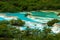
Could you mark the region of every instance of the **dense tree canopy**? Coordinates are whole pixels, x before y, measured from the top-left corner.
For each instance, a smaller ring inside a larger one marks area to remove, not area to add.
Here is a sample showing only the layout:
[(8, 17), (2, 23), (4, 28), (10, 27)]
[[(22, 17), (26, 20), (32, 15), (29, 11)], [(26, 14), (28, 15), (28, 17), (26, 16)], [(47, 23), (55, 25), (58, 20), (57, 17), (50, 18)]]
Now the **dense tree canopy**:
[(14, 12), (27, 11), (37, 10), (46, 9), (51, 9), (49, 10), (53, 9), (52, 10), (60, 9), (60, 0), (0, 0), (0, 12)]

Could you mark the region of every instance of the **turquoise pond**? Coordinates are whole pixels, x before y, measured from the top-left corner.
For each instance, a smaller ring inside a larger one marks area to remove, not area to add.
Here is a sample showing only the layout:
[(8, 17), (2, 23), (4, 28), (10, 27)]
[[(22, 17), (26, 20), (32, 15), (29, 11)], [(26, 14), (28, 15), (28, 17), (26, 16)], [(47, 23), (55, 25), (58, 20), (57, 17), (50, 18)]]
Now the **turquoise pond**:
[[(28, 18), (25, 16), (26, 12), (21, 12), (17, 13), (5, 13), (6, 16), (15, 16), (19, 18), (17, 19), (25, 20), (26, 21), (38, 23), (42, 23), (49, 20), (48, 18), (59, 19), (60, 19), (60, 17), (58, 17), (56, 13), (52, 12), (31, 12), (31, 15), (37, 17), (36, 19), (36, 20), (30, 19), (32, 18)], [(7, 20), (5, 19), (1, 17), (0, 16), (0, 20)], [(37, 19), (41, 21), (42, 22), (36, 21)], [(22, 26), (21, 29), (25, 29), (26, 27), (23, 28)], [(38, 18), (39, 17), (41, 18)]]
[(32, 15), (42, 17), (46, 17), (44, 18), (48, 17), (46, 18), (52, 18), (59, 19), (60, 17), (58, 17), (56, 13), (52, 12), (32, 12)]
[[(32, 14), (32, 16), (42, 17), (47, 18), (51, 18), (60, 19), (60, 17), (58, 17), (56, 13), (52, 12), (31, 12)], [(26, 17), (25, 16), (26, 12), (20, 12), (18, 13), (5, 13), (7, 17), (8, 16), (16, 16), (20, 19), (28, 21), (35, 22), (35, 21), (30, 19)], [(0, 19), (4, 19), (2, 18), (0, 18)]]

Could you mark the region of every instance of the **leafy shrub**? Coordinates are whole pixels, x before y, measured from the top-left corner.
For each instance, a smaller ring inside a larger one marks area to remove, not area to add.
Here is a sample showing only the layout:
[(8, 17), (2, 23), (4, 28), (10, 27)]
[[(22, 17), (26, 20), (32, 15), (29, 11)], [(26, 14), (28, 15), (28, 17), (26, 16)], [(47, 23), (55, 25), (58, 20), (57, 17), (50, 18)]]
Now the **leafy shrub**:
[(10, 23), (11, 25), (18, 26), (24, 26), (25, 22), (19, 19), (17, 20), (11, 20)]
[(60, 22), (60, 20), (54, 19), (52, 20), (47, 22), (47, 25), (50, 26), (51, 26), (55, 23)]

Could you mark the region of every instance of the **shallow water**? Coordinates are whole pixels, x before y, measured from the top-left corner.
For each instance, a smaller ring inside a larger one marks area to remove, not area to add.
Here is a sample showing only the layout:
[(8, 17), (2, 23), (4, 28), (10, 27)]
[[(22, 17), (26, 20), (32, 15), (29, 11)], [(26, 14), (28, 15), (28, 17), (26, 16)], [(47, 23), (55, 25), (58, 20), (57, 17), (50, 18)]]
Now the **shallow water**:
[[(41, 17), (48, 18), (52, 18), (59, 19), (60, 17), (58, 17), (55, 13), (51, 12), (31, 12), (33, 16)], [(25, 17), (25, 13), (27, 12), (23, 12), (19, 13), (6, 13), (7, 16), (16, 16), (20, 19), (28, 21), (35, 22), (35, 21), (29, 18)], [(41, 21), (41, 19), (44, 20), (43, 18), (39, 18)]]
[[(42, 29), (44, 25), (43, 23), (45, 23), (51, 20), (52, 19), (60, 19), (60, 17), (56, 16), (58, 15), (53, 12), (31, 12), (33, 17), (34, 16), (37, 18), (33, 19), (29, 18), (25, 16), (26, 12), (20, 12), (18, 13), (5, 13), (6, 16), (17, 16), (19, 20), (20, 19), (26, 21), (27, 25), (26, 26), (31, 26), (31, 28), (35, 28), (36, 27), (40, 29)], [(0, 16), (0, 20), (7, 20), (7, 19), (5, 19), (1, 17)], [(26, 27), (21, 27), (21, 30), (25, 30)], [(8, 19), (8, 21), (9, 20), (11, 19)], [(30, 25), (28, 25), (28, 24), (29, 24)], [(35, 27), (35, 25), (36, 25), (36, 26)]]
[(42, 17), (48, 18), (52, 18), (59, 19), (60, 17), (58, 17), (56, 13), (52, 12), (32, 12), (32, 15)]

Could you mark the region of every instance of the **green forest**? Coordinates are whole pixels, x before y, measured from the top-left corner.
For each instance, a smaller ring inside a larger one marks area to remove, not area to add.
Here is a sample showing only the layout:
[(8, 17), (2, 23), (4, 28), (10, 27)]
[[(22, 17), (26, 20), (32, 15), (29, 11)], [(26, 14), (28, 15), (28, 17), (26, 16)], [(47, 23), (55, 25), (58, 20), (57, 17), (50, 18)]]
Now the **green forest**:
[(27, 11), (31, 11), (44, 10), (59, 10), (60, 8), (60, 0), (0, 0), (0, 12), (14, 12)]

